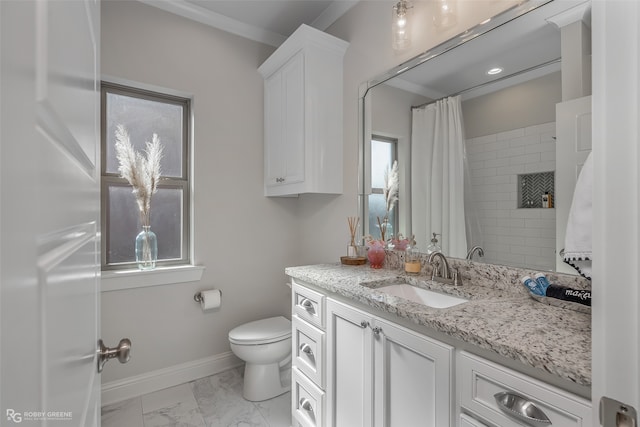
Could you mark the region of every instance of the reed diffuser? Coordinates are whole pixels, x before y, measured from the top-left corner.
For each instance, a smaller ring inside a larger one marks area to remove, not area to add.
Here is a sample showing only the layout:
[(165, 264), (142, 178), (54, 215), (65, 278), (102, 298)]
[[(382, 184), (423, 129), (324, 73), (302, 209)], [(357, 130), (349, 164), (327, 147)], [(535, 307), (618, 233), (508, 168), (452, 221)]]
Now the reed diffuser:
[(359, 222), (359, 217), (348, 217), (348, 223), (350, 235), (350, 242), (348, 246), (347, 253), (348, 258), (357, 258), (358, 254), (356, 242), (356, 235), (357, 229)]

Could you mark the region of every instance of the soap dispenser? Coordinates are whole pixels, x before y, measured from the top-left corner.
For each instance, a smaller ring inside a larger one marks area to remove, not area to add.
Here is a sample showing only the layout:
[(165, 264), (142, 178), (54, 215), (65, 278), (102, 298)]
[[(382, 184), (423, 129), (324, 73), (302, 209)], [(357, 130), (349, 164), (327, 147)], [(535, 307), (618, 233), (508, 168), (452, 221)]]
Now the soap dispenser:
[(419, 274), (421, 270), (420, 256), (414, 236), (412, 236), (411, 240), (406, 249), (405, 250), (405, 259), (404, 268), (406, 273), (411, 274)]
[(430, 254), (434, 252), (441, 252), (441, 248), (438, 242), (437, 236), (441, 235), (440, 234), (432, 233), (433, 237), (430, 244), (427, 248), (427, 254)]

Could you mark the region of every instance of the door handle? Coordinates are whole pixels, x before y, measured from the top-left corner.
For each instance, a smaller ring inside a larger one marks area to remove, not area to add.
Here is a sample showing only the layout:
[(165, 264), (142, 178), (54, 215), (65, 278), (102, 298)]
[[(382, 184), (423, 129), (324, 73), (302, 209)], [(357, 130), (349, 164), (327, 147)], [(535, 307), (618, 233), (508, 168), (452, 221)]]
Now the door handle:
[(119, 341), (118, 347), (112, 348), (106, 347), (100, 338), (98, 342), (98, 364), (97, 368), (99, 373), (101, 373), (106, 362), (111, 359), (116, 358), (122, 363), (126, 363), (130, 360), (131, 354), (131, 342), (128, 338), (124, 338)]

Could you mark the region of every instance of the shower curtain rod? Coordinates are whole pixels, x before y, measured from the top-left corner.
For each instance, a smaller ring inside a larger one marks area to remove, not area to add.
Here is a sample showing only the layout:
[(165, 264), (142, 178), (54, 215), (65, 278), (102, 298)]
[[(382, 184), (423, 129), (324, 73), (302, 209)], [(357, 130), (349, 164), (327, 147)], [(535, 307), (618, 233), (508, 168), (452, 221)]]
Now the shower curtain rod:
[(497, 79), (482, 83), (472, 87), (468, 88), (447, 96), (431, 101), (416, 106), (412, 106), (411, 109), (418, 109), (437, 102), (440, 100), (450, 97), (461, 95), (480, 88), (495, 83), (514, 77), (552, 65), (561, 61), (561, 57), (526, 69), (502, 77)]

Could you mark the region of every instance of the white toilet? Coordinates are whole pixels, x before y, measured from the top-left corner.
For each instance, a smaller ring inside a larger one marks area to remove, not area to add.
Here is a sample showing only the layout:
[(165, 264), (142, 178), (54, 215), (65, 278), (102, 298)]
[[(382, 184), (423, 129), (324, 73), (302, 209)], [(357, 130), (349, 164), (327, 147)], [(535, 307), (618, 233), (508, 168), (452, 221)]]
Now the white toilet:
[(269, 399), (284, 393), (291, 389), (290, 383), (283, 386), (280, 379), (280, 368), (286, 365), (291, 360), (291, 322), (283, 316), (279, 316), (250, 322), (239, 326), (229, 331), (229, 338), (231, 349), (236, 356), (246, 362), (244, 374), (244, 383), (243, 394), (244, 398), (250, 401), (261, 401)]

